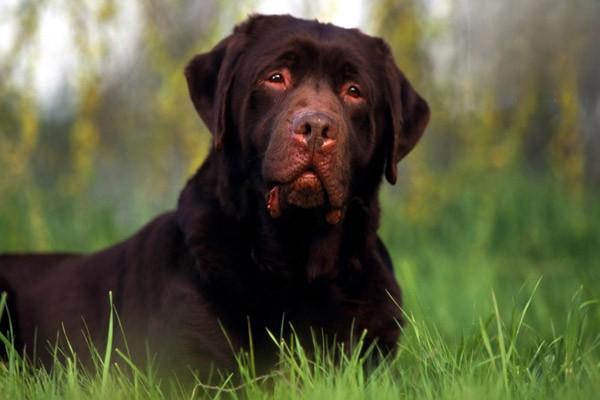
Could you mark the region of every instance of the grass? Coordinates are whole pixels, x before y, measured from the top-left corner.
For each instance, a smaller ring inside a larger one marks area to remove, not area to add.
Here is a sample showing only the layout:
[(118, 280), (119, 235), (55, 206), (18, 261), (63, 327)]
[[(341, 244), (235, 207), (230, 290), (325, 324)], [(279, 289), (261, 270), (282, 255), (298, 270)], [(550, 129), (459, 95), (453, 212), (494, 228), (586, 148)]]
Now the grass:
[[(31, 369), (11, 351), (8, 361), (0, 365), (0, 399), (104, 398), (119, 399), (205, 398), (342, 399), (366, 398), (381, 399), (419, 398), (428, 399), (539, 399), (595, 398), (600, 390), (600, 228), (600, 204), (596, 193), (572, 195), (551, 179), (526, 177), (518, 174), (497, 176), (467, 183), (442, 199), (417, 199), (416, 205), (428, 211), (428, 219), (419, 219), (409, 200), (414, 193), (394, 193), (388, 188), (383, 196), (384, 218), (381, 234), (390, 249), (404, 293), (408, 324), (395, 357), (373, 368), (358, 352), (335, 358), (335, 349), (324, 349), (310, 360), (294, 338), (284, 341), (274, 338), (273, 345), (279, 347), (280, 363), (268, 376), (255, 376), (250, 356), (240, 357), (236, 380), (229, 376), (184, 389), (172, 381), (161, 381), (151, 370), (141, 371), (129, 364), (121, 348), (97, 353), (98, 370), (92, 373), (79, 370), (75, 354), (50, 371)], [(68, 205), (55, 214), (42, 209), (41, 217), (31, 218), (31, 210), (14, 194), (14, 201), (0, 204), (0, 249), (36, 248), (33, 235), (18, 240), (17, 227), (22, 223), (32, 230), (30, 222), (43, 221), (50, 247), (60, 249), (79, 248), (82, 233), (68, 217)], [(110, 212), (90, 209), (87, 215), (100, 228), (87, 228), (92, 248), (101, 247), (129, 234), (131, 228), (110, 219)], [(71, 224), (77, 234), (68, 234)]]

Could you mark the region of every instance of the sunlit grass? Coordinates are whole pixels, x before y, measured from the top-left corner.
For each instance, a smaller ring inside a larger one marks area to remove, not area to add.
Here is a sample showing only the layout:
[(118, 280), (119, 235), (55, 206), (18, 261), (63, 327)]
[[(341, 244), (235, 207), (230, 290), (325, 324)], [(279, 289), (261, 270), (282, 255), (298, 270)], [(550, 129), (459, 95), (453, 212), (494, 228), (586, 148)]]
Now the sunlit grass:
[[(209, 383), (198, 380), (184, 387), (173, 380), (159, 379), (150, 371), (141, 371), (128, 361), (124, 353), (109, 347), (104, 355), (96, 352), (97, 368), (86, 371), (77, 367), (76, 355), (72, 353), (50, 370), (32, 368), (9, 347), (7, 362), (0, 364), (0, 398), (58, 399), (71, 398), (159, 399), (168, 398), (223, 398), (324, 399), (372, 398), (383, 399), (416, 398), (432, 399), (529, 398), (591, 398), (600, 388), (600, 333), (588, 324), (589, 311), (595, 306), (593, 302), (581, 300), (581, 292), (574, 294), (565, 326), (557, 327), (552, 337), (544, 338), (528, 322), (528, 312), (536, 300), (535, 290), (523, 305), (503, 313), (499, 310), (493, 292), (488, 303), (488, 313), (480, 316), (479, 324), (464, 335), (457, 344), (448, 344), (431, 322), (411, 314), (407, 315), (408, 324), (398, 352), (395, 356), (375, 366), (369, 363), (369, 355), (375, 348), (365, 350), (361, 341), (357, 342), (353, 352), (347, 353), (338, 348), (320, 348), (310, 357), (296, 337), (281, 339), (273, 336), (273, 350), (279, 352), (279, 362), (268, 375), (257, 376), (250, 356), (246, 353), (238, 357), (238, 369), (218, 380)], [(109, 344), (114, 327), (109, 328)]]

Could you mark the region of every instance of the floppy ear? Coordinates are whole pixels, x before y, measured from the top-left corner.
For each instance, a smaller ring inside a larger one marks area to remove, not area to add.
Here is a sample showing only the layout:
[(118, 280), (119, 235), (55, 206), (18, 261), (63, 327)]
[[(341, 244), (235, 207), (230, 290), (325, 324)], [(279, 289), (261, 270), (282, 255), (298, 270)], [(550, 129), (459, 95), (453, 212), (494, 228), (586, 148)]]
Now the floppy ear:
[(240, 38), (235, 33), (220, 42), (209, 52), (195, 56), (188, 64), (185, 69), (185, 76), (187, 81), (189, 93), (196, 110), (213, 135), (214, 145), (217, 150), (222, 148), (227, 128), (227, 121), (232, 120), (228, 117), (229, 97), (234, 75), (241, 52)]
[(412, 150), (422, 136), (430, 117), (430, 110), (427, 103), (413, 88), (410, 83), (396, 65), (388, 50), (385, 68), (385, 75), (387, 79), (385, 92), (388, 116), (384, 136), (387, 148), (385, 174), (388, 181), (393, 185), (397, 179), (397, 163)]
[[(208, 156), (215, 168), (214, 173), (216, 177), (215, 192), (223, 209), (229, 214), (239, 216), (244, 214), (246, 201), (245, 196), (244, 182), (240, 181), (243, 175), (238, 172), (241, 167), (237, 144), (237, 136), (233, 129), (234, 120), (231, 108), (231, 98), (233, 90), (233, 85), (245, 42), (245, 35), (237, 27), (232, 34), (220, 42), (209, 52), (195, 56), (189, 63), (185, 69), (185, 74), (191, 99), (197, 112), (213, 135), (214, 150)], [(229, 150), (226, 152), (217, 152), (224, 148)]]

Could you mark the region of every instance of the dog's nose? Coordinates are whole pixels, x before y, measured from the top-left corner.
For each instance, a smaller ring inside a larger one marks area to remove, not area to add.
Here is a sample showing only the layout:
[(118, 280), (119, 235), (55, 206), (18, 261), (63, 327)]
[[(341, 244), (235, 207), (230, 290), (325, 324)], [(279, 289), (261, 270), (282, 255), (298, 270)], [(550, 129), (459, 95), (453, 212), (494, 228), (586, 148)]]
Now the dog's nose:
[(333, 120), (327, 115), (321, 112), (302, 112), (295, 116), (292, 121), (292, 130), (293, 134), (298, 136), (308, 143), (316, 141), (317, 145), (321, 146), (329, 140), (335, 140), (337, 133)]

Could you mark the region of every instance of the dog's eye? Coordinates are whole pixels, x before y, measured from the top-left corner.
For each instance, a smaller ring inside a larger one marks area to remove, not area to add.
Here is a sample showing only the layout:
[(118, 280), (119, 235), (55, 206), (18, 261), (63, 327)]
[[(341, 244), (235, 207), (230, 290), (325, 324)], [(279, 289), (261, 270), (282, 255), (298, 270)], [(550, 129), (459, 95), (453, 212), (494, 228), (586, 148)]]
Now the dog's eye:
[(347, 92), (348, 95), (354, 98), (359, 98), (361, 97), (361, 93), (359, 88), (355, 85), (352, 85), (348, 87)]
[(363, 104), (366, 100), (362, 93), (359, 85), (353, 82), (349, 82), (342, 86), (340, 93), (341, 96), (346, 103), (354, 105)]
[(283, 74), (282, 74), (278, 72), (271, 74), (268, 79), (269, 82), (272, 83), (285, 83), (285, 80)]
[(276, 90), (282, 90), (286, 89), (290, 85), (291, 79), (291, 73), (286, 69), (282, 69), (284, 70), (274, 71), (266, 75), (265, 79), (260, 82), (265, 85)]

